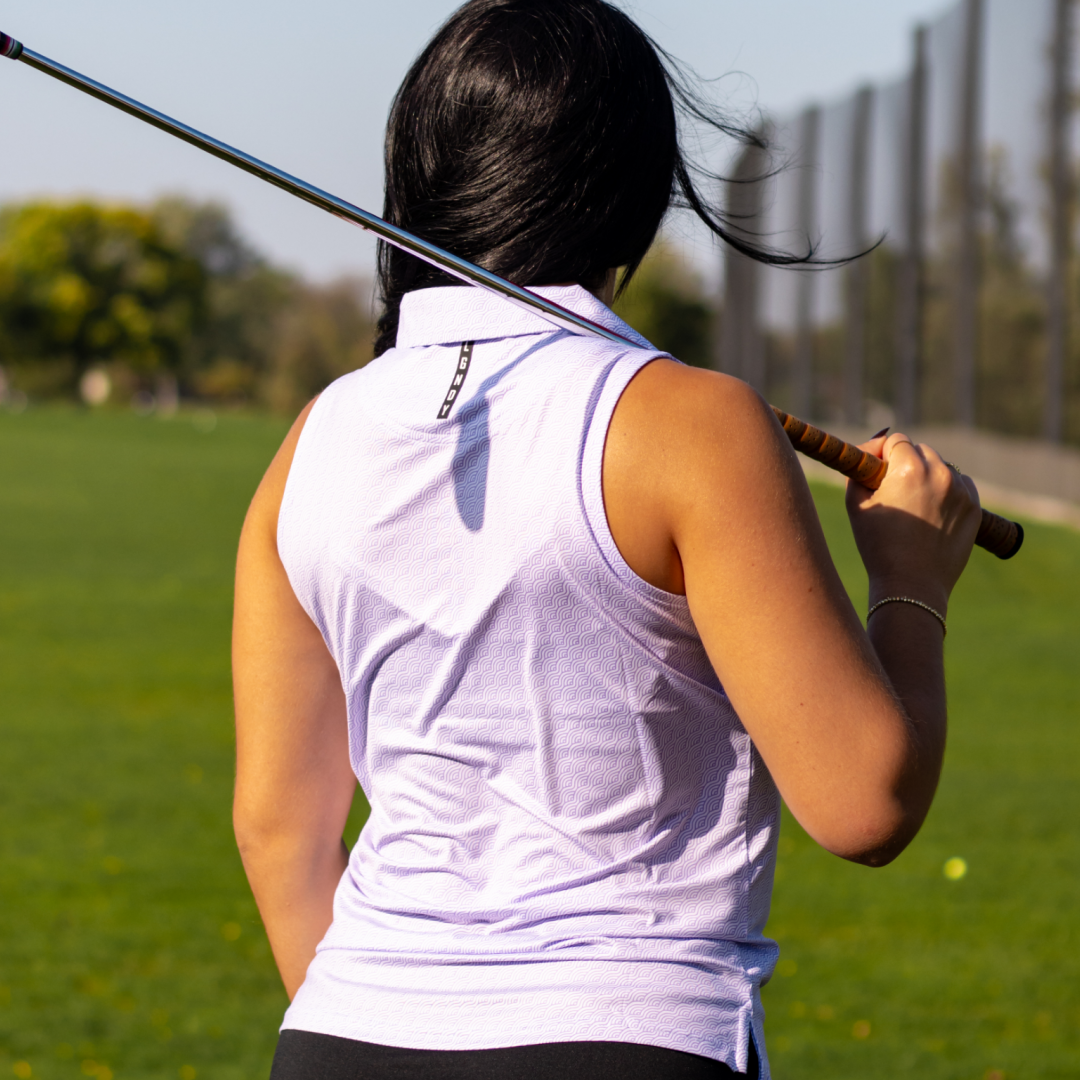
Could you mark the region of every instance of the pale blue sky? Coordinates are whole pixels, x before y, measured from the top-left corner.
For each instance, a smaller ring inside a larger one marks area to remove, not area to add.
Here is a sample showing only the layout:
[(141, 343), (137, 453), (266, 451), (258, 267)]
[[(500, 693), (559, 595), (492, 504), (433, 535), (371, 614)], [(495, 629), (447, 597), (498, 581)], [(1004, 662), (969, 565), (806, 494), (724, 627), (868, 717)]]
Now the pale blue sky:
[[(381, 136), (388, 103), (408, 64), (456, 3), (447, 0), (99, 0), (0, 0), (0, 28), (40, 52), (374, 211), (381, 209)], [(171, 191), (228, 202), (253, 242), (273, 258), (317, 278), (371, 270), (373, 245), (367, 236), (207, 156), (20, 65), (0, 60), (0, 199), (78, 194), (140, 199)], [(744, 72), (719, 84), (737, 106), (789, 111), (811, 98), (828, 101), (867, 79), (892, 78), (906, 67), (913, 23), (941, 12), (946, 0), (625, 0), (622, 5), (668, 50), (708, 77)]]

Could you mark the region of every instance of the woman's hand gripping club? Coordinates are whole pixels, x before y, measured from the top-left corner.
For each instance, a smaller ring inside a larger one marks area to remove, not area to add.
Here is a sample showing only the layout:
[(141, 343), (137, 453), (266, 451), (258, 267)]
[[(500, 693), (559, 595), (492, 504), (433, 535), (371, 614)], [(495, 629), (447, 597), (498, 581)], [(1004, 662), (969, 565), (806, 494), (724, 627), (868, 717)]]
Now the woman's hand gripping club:
[[(801, 453), (841, 473), (871, 491), (880, 489), (890, 467), (888, 454), (883, 459), (879, 452), (887, 444), (881, 439), (881, 446), (870, 452), (868, 443), (860, 447), (846, 442), (774, 407), (772, 407), (795, 449)], [(1004, 560), (1012, 558), (1021, 548), (1025, 534), (1019, 524), (983, 509), (975, 544)], [(970, 478), (962, 477), (963, 482), (978, 503), (978, 495)], [(919, 454), (927, 452), (938, 461), (942, 461), (929, 447), (918, 447)], [(943, 462), (952, 475), (960, 478), (959, 470)], [(910, 444), (906, 436), (893, 436), (888, 442), (890, 447), (897, 438)]]

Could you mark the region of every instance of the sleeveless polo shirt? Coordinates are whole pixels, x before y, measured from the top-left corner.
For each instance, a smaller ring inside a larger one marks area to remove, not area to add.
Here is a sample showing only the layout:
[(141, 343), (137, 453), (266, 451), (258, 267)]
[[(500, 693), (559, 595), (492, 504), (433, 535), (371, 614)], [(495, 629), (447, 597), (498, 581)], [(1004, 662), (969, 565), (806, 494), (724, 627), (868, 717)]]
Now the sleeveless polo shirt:
[[(339, 668), (347, 700), (351, 764), (372, 808), (336, 893), (333, 920), (282, 1027), (417, 1049), (464, 1050), (549, 1042), (595, 1040), (645, 1043), (703, 1055), (745, 1072), (752, 1034), (767, 1078), (759, 987), (772, 973), (777, 947), (764, 936), (772, 884), (779, 799), (774, 785), (710, 666), (684, 599), (644, 583), (623, 560), (606, 525), (601, 480), (604, 441), (614, 407), (630, 379), (659, 354), (586, 291), (574, 285), (536, 291), (640, 343), (638, 349), (556, 330), (538, 316), (470, 287), (432, 288), (405, 296), (396, 348), (329, 387), (313, 407), (298, 443), (280, 510), (278, 548), (296, 596), (320, 630)], [(467, 343), (475, 342), (463, 386), (445, 419), (438, 419)]]

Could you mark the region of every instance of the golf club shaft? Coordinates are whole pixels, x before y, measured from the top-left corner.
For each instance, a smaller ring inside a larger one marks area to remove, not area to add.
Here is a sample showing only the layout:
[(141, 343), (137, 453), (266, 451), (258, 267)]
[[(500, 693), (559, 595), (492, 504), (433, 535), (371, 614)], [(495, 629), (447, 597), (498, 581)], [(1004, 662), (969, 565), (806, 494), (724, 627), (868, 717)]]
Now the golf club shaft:
[[(560, 328), (636, 347), (635, 343), (625, 337), (506, 280), (353, 205), (29, 49), (7, 35), (0, 33), (0, 54), (34, 68), (182, 140), (348, 222), (358, 226), (464, 282), (499, 295), (518, 306), (533, 311)], [(795, 448), (854, 479), (877, 487), (886, 470), (883, 462), (776, 409), (777, 414)], [(976, 542), (1001, 558), (1009, 558), (1018, 551), (1024, 535), (1019, 525), (984, 511), (983, 527)]]

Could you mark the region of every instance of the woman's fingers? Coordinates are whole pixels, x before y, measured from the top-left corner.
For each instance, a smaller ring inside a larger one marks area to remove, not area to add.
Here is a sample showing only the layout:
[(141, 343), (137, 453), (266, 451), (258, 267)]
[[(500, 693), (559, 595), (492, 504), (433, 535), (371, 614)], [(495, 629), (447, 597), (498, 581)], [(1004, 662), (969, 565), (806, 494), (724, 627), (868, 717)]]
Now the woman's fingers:
[(847, 499), (855, 537), (871, 577), (891, 582), (891, 588), (918, 587), (927, 590), (927, 594), (945, 599), (966, 563), (978, 526), (978, 501), (974, 486), (927, 444), (915, 444), (905, 433), (899, 431), (885, 439), (879, 450), (889, 467), (880, 488), (872, 492), (852, 484)]
[(890, 465), (891, 472), (895, 464), (914, 463), (915, 458), (924, 463), (926, 459), (923, 450), (922, 444), (915, 445), (910, 437), (900, 431), (886, 438), (882, 456)]
[(938, 452), (928, 445), (921, 444), (915, 448), (924, 460), (937, 488), (944, 489), (947, 493), (943, 498), (943, 503), (956, 503), (955, 510), (962, 514), (973, 510), (979, 507), (979, 499), (977, 490), (971, 478), (964, 475), (958, 466), (944, 459)]
[(858, 445), (860, 449), (879, 458), (883, 456), (883, 449), (887, 440), (887, 435), (880, 434), (863, 443)]

